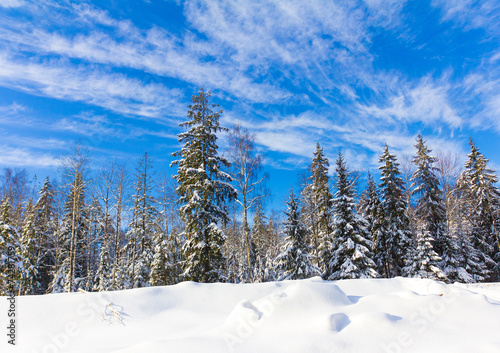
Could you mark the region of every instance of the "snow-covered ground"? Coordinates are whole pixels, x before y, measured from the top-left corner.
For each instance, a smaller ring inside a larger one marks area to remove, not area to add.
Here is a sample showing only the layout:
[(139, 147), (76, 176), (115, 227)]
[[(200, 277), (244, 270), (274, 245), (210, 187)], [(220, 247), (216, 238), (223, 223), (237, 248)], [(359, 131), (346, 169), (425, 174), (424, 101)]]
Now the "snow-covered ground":
[[(242, 285), (182, 283), (174, 286), (147, 288), (113, 292), (58, 294), (16, 298), (16, 348), (7, 344), (8, 336), (1, 334), (0, 352), (54, 353), (59, 352), (134, 352), (143, 353), (166, 352), (178, 353), (185, 352), (301, 352), (385, 352), (500, 353), (500, 284), (462, 285), (447, 285), (429, 280), (396, 278), (392, 279), (350, 280), (329, 282), (314, 278), (307, 280)], [(2, 298), (0, 305), (0, 325), (6, 333), (8, 301)]]

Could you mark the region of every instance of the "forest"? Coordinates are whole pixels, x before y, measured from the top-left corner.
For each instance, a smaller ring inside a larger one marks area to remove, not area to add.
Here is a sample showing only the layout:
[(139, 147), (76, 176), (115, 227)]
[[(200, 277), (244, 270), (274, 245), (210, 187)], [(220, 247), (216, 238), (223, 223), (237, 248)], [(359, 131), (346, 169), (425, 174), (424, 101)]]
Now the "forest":
[[(153, 162), (146, 151), (132, 172), (119, 162), (92, 169), (89, 151), (81, 144), (76, 144), (72, 151), (61, 158), (60, 180), (31, 181), (27, 170), (5, 168), (0, 183), (0, 295), (32, 295), (79, 291), (106, 291), (175, 284), (184, 281), (246, 283), (299, 279), (320, 276), (325, 280), (369, 278), (413, 277), (467, 283), (500, 281), (500, 194), (496, 173), (488, 167), (488, 161), (471, 138), (465, 165), (461, 165), (462, 156), (440, 153), (434, 156), (421, 135), (416, 138), (414, 158), (398, 160), (387, 145), (380, 151), (378, 181), (369, 174), (367, 183), (360, 183), (360, 172), (349, 169), (345, 156), (339, 151), (333, 165), (333, 175), (329, 174), (330, 163), (320, 145), (313, 152), (309, 167), (287, 199), (285, 212), (265, 212), (267, 175), (263, 171), (264, 157), (258, 153), (252, 133), (239, 126), (229, 129), (220, 125), (221, 110), (211, 101), (211, 92), (201, 89), (192, 98), (178, 140), (183, 147), (171, 157), (174, 176), (156, 174)], [(229, 144), (227, 151), (220, 151), (217, 141), (220, 133), (228, 134)]]

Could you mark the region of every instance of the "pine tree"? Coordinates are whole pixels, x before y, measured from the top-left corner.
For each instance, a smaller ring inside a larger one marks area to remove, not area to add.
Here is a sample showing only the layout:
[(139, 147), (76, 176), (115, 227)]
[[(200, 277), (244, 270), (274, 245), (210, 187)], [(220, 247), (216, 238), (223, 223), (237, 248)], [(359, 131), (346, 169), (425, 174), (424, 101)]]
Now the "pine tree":
[(457, 185), (457, 189), (461, 196), (462, 200), (466, 203), (467, 217), (470, 221), (469, 236), (471, 244), (478, 252), (476, 255), (481, 266), (482, 270), (475, 274), (478, 278), (482, 277), (486, 280), (495, 280), (499, 275), (498, 261), (500, 263), (500, 245), (498, 231), (500, 203), (500, 192), (496, 186), (498, 179), (493, 171), (487, 167), (488, 160), (481, 154), (471, 138), (470, 143), (471, 151), (468, 155), (468, 159), (465, 164), (465, 169), (460, 176)]
[(253, 223), (251, 236), (252, 242), (255, 248), (255, 260), (254, 273), (253, 277), (255, 282), (264, 282), (266, 278), (266, 263), (267, 255), (271, 249), (272, 243), (267, 232), (266, 218), (263, 211), (262, 204), (259, 202), (256, 207), (253, 219)]
[(414, 246), (408, 218), (405, 211), (407, 206), (404, 194), (403, 182), (399, 172), (397, 160), (395, 155), (390, 153), (386, 144), (383, 152), (378, 161), (383, 163), (379, 168), (381, 171), (381, 181), (379, 186), (380, 190), (383, 226), (384, 231), (380, 233), (377, 242), (375, 258), (378, 268), (378, 272), (384, 277), (389, 278), (401, 275), (403, 267), (405, 266), (405, 259), (411, 251)]
[(23, 260), (19, 253), (21, 246), (19, 242), (17, 233), (11, 222), (10, 215), (11, 207), (7, 197), (5, 198), (1, 205), (0, 224), (0, 295), (14, 295), (18, 294), (18, 282), (24, 273)]
[(223, 281), (225, 276), (225, 261), (222, 250), (224, 242), (224, 237), (219, 226), (228, 220), (226, 201), (236, 198), (236, 191), (230, 183), (232, 178), (220, 168), (229, 167), (229, 162), (218, 154), (217, 137), (217, 132), (228, 130), (219, 125), (221, 111), (213, 111), (218, 106), (210, 103), (211, 93), (200, 89), (199, 93), (191, 98), (192, 104), (188, 106), (188, 121), (179, 125), (190, 129), (186, 132), (179, 134), (179, 142), (184, 144), (183, 149), (173, 155), (181, 158), (171, 163), (178, 166), (178, 171), (174, 177), (179, 184), (177, 191), (180, 197), (181, 206), (180, 211), (181, 216), (186, 225), (185, 234), (187, 241), (183, 248), (183, 254), (185, 258), (184, 269), (184, 279), (205, 282), (214, 282)]
[(304, 225), (301, 220), (297, 202), (292, 189), (287, 205), (287, 210), (285, 213), (287, 217), (284, 227), (284, 231), (285, 237), (281, 252), (276, 258), (274, 263), (278, 276), (278, 280), (282, 280), (303, 279), (320, 275), (320, 270), (312, 262), (313, 259), (310, 253), (311, 248), (306, 241), (307, 232)]
[(439, 262), (442, 260), (434, 250), (432, 244), (433, 240), (430, 235), (430, 231), (425, 231), (417, 233), (417, 244), (416, 249), (412, 250), (413, 255), (411, 260), (403, 270), (404, 277), (413, 277), (440, 280), (445, 280), (446, 276), (438, 266)]
[[(421, 226), (418, 231), (423, 233), (428, 232), (430, 238), (434, 239), (430, 244), (441, 258), (445, 260), (453, 259), (455, 255), (449, 253), (452, 249), (449, 237), (446, 230), (446, 214), (444, 202), (441, 192), (439, 188), (440, 184), (436, 173), (438, 169), (434, 168), (435, 158), (429, 155), (431, 151), (426, 147), (423, 138), (419, 134), (416, 145), (417, 153), (412, 162), (416, 165), (416, 169), (411, 178), (412, 183), (413, 195), (419, 196), (416, 209), (416, 216)], [(450, 265), (446, 263), (439, 264), (441, 268), (449, 267)]]
[(333, 233), (330, 237), (332, 243), (322, 255), (326, 264), (323, 278), (327, 280), (349, 279), (360, 278), (371, 278), (378, 277), (372, 257), (371, 249), (372, 243), (367, 228), (367, 224), (363, 217), (355, 211), (356, 206), (354, 200), (354, 190), (353, 181), (349, 179), (349, 173), (343, 156), (339, 151), (339, 156), (336, 162), (336, 192), (333, 201), (333, 210), (332, 214), (333, 220)]
[(19, 284), (19, 295), (29, 295), (38, 294), (40, 291), (40, 284), (38, 281), (38, 254), (41, 253), (37, 241), (37, 233), (35, 221), (36, 220), (34, 206), (31, 200), (29, 200), (25, 210), (24, 223), (21, 232), (20, 242), (21, 246), (18, 250), (18, 254), (22, 258), (23, 264), (23, 269)]
[(358, 206), (359, 212), (368, 224), (367, 229), (373, 242), (372, 249), (373, 250), (377, 248), (377, 238), (382, 237), (383, 227), (383, 213), (380, 200), (377, 191), (377, 186), (370, 173), (368, 173), (368, 183), (367, 188), (361, 197)]
[(129, 255), (128, 275), (130, 279), (131, 288), (144, 287), (149, 285), (149, 281), (151, 266), (153, 260), (154, 246), (153, 237), (159, 229), (157, 222), (158, 218), (158, 213), (154, 206), (155, 201), (151, 193), (153, 186), (152, 163), (147, 151), (140, 161), (137, 170), (137, 180), (134, 187), (133, 203), (134, 201), (132, 221), (129, 225), (129, 230), (127, 234)]
[(48, 177), (47, 177), (40, 191), (38, 200), (35, 205), (36, 243), (39, 245), (37, 250), (38, 252), (35, 256), (37, 259), (37, 268), (38, 274), (37, 281), (41, 285), (37, 294), (42, 294), (46, 293), (52, 280), (54, 267), (56, 266), (56, 245), (57, 221), (54, 196), (55, 192)]
[(85, 185), (81, 173), (77, 173), (71, 185), (69, 194), (64, 205), (64, 213), (61, 227), (57, 235), (58, 239), (59, 249), (58, 257), (53, 279), (50, 285), (51, 291), (62, 292), (60, 291), (70, 292), (75, 291), (77, 284), (77, 279), (84, 278), (86, 273), (85, 242), (86, 234), (87, 230), (86, 226)]
[(95, 274), (95, 281), (93, 287), (93, 291), (105, 291), (112, 290), (112, 274), (111, 270), (112, 266), (112, 262), (110, 252), (110, 247), (109, 240), (105, 240), (100, 249), (99, 264), (97, 270)]
[(311, 174), (308, 185), (305, 186), (302, 192), (303, 205), (303, 215), (308, 232), (311, 236), (311, 243), (316, 264), (324, 270), (326, 265), (320, 258), (319, 254), (320, 250), (320, 245), (323, 241), (331, 232), (330, 226), (331, 222), (331, 201), (333, 197), (329, 189), (329, 179), (328, 175), (329, 161), (325, 156), (323, 151), (318, 142), (310, 168)]

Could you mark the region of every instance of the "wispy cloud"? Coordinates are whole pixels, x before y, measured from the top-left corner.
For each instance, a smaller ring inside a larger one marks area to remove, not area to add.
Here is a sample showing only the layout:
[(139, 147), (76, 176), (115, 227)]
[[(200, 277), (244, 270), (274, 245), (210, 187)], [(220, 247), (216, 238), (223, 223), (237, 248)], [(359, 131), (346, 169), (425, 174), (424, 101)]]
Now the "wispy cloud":
[(359, 111), (366, 117), (374, 117), (382, 119), (391, 123), (410, 122), (420, 122), (429, 125), (436, 125), (436, 123), (444, 123), (453, 128), (458, 128), (463, 124), (463, 120), (458, 113), (453, 107), (448, 95), (449, 88), (446, 83), (439, 84), (428, 78), (424, 78), (414, 87), (407, 85), (402, 86), (397, 94), (387, 97), (386, 102), (382, 102), (383, 106), (375, 105), (358, 104)]
[(0, 145), (0, 149), (2, 152), (0, 159), (0, 165), (4, 166), (13, 167), (54, 167), (59, 165), (58, 159), (51, 155), (47, 153), (33, 152), (25, 148), (21, 148), (13, 147), (6, 145)]
[(179, 101), (182, 96), (181, 91), (177, 89), (169, 89), (162, 85), (154, 83), (144, 84), (139, 80), (121, 74), (107, 73), (97, 68), (81, 66), (77, 67), (71, 65), (64, 61), (50, 61), (41, 63), (30, 60), (16, 59), (4, 53), (0, 55), (0, 85), (36, 95), (45, 96), (67, 100), (80, 101), (105, 108), (123, 114), (133, 114), (146, 117), (163, 117), (184, 115)]
[(23, 0), (0, 0), (0, 7), (9, 8), (13, 8), (22, 6), (25, 4)]

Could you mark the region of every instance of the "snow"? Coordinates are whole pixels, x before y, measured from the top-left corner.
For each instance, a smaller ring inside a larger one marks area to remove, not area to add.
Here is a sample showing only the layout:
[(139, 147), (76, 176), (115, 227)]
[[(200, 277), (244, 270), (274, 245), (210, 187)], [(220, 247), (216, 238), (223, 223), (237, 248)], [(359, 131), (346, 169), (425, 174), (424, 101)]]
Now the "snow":
[[(0, 344), (0, 352), (52, 353), (57, 352), (112, 352), (116, 353), (135, 352), (288, 352), (385, 352), (389, 353), (410, 352), (444, 352), (465, 353), (500, 352), (500, 337), (497, 332), (500, 315), (500, 284), (463, 285), (459, 284), (445, 284), (431, 280), (407, 278), (328, 281), (315, 277), (304, 280), (249, 284), (201, 284), (186, 282), (173, 286), (145, 288), (112, 292), (57, 294), (16, 298), (17, 330), (17, 344), (15, 348), (7, 344), (7, 338), (4, 334)], [(0, 326), (7, 327), (7, 300), (0, 300)]]

